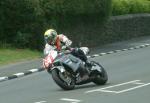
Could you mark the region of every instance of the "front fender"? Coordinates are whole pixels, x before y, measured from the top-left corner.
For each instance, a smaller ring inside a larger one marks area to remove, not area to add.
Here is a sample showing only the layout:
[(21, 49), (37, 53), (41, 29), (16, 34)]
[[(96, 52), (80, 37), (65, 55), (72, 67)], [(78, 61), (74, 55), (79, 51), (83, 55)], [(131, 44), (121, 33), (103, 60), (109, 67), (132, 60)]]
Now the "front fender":
[(62, 66), (55, 66), (51, 68), (51, 71), (55, 69), (58, 69), (61, 73), (65, 72), (65, 68)]

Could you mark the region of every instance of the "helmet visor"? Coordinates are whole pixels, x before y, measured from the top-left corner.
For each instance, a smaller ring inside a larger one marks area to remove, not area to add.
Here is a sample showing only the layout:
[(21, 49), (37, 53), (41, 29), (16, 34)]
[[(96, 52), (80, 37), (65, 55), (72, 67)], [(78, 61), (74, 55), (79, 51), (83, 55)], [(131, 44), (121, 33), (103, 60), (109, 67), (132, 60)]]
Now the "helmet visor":
[(53, 35), (49, 36), (45, 36), (45, 39), (48, 44), (53, 44), (55, 40), (55, 36)]

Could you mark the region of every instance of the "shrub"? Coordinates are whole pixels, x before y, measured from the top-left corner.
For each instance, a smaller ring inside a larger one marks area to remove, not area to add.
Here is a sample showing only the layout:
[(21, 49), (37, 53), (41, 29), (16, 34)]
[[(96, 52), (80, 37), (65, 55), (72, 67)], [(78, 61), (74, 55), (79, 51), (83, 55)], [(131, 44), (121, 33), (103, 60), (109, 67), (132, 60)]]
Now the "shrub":
[(150, 1), (148, 0), (112, 0), (112, 15), (119, 15), (128, 14), (143, 13), (150, 13)]
[(51, 26), (58, 27), (56, 26), (61, 25), (65, 26), (66, 24), (77, 23), (74, 21), (82, 21), (87, 23), (89, 22), (93, 22), (93, 20), (101, 21), (101, 22), (107, 18), (110, 12), (110, 10), (111, 0), (71, 0), (73, 1), (67, 0), (42, 0), (41, 3), (41, 8), (42, 6), (45, 12), (45, 16), (49, 22)]
[[(93, 38), (95, 37), (90, 35), (97, 35), (100, 33), (95, 31), (101, 28), (101, 26), (105, 23), (108, 18), (111, 11), (111, 0), (71, 0), (42, 0), (41, 5), (41, 6), (45, 12), (45, 16), (49, 25), (48, 27), (50, 28), (54, 28), (60, 31), (68, 36), (76, 43), (74, 44), (84, 44), (91, 43), (91, 39), (95, 39)], [(81, 41), (81, 43), (78, 42)]]
[[(36, 37), (32, 36), (35, 34), (40, 37), (40, 36), (43, 31), (44, 24), (44, 20), (43, 16), (42, 11), (40, 8), (38, 0), (1, 0), (0, 3), (0, 23), (1, 29), (0, 34), (0, 40), (7, 42), (5, 43), (13, 44), (13, 45), (18, 47), (19, 45), (19, 43), (17, 43), (22, 41), (20, 40), (23, 40), (21, 45), (19, 46), (25, 47), (29, 46), (28, 43), (32, 41), (30, 40), (36, 40), (36, 41), (40, 39), (41, 42), (41, 38), (35, 39)], [(38, 47), (32, 44), (30, 44), (30, 47), (37, 49), (41, 47)], [(30, 39), (27, 38), (30, 37)], [(24, 37), (21, 37), (22, 36)], [(37, 43), (38, 45), (38, 42)]]
[(54, 28), (65, 33), (69, 36), (72, 37), (73, 40), (77, 40), (77, 38), (81, 39), (85, 37), (90, 33), (96, 31), (93, 29), (97, 28), (98, 29), (107, 19), (110, 13), (111, 0), (58, 0), (1, 0), (0, 3), (0, 39), (1, 40), (9, 44), (13, 44), (13, 46), (26, 48), (24, 47), (26, 47), (38, 49), (41, 49), (43, 44), (43, 34), (46, 29), (50, 28)]

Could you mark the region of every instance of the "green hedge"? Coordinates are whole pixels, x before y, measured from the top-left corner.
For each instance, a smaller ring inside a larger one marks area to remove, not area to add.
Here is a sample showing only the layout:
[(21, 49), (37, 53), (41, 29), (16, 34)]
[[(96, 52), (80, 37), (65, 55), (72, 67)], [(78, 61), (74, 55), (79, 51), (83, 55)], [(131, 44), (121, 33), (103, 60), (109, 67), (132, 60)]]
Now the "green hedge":
[[(90, 44), (93, 44), (90, 46), (99, 46), (101, 45), (119, 41), (126, 40), (137, 37), (144, 36), (150, 36), (150, 28), (149, 30), (150, 24), (150, 14), (129, 14), (131, 15), (114, 16), (110, 18), (110, 19), (105, 26), (98, 31), (96, 31), (100, 33), (96, 36), (96, 38), (92, 40)], [(104, 31), (102, 34), (101, 31)]]
[[(72, 36), (73, 41), (76, 41), (76, 46), (79, 42), (81, 45), (82, 46), (89, 46), (87, 47), (101, 46), (105, 44), (126, 40), (137, 37), (144, 36), (149, 36), (150, 34), (150, 28), (149, 30), (150, 24), (150, 14), (129, 14), (131, 15), (113, 16), (111, 17), (107, 23), (103, 26), (99, 28), (98, 29), (99, 25), (98, 23), (94, 25), (84, 26), (78, 25), (79, 27), (77, 28), (81, 28), (88, 29), (85, 31), (81, 31), (83, 32), (87, 34), (88, 35), (82, 35), (79, 31), (78, 38), (74, 38), (77, 36)], [(73, 30), (73, 33), (77, 31), (75, 30)]]
[(50, 27), (53, 27), (60, 31), (67, 28), (75, 28), (74, 25), (78, 25), (78, 23), (90, 24), (94, 22), (100, 22), (101, 25), (107, 18), (110, 13), (111, 4), (111, 0), (70, 0), (42, 0), (41, 5), (45, 13), (45, 16)]
[(34, 48), (38, 49), (40, 47), (37, 45), (41, 45), (43, 40), (43, 39), (40, 33), (44, 31), (44, 20), (43, 16), (42, 11), (40, 8), (40, 6), (38, 0), (1, 0), (0, 3), (0, 39), (1, 43), (5, 43), (10, 44), (13, 46), (15, 46), (21, 48)]
[(143, 13), (150, 13), (150, 0), (112, 0), (112, 15), (121, 15), (128, 14)]
[[(150, 28), (149, 30), (150, 24), (150, 14), (129, 14), (131, 15), (113, 16), (111, 17), (107, 23), (103, 26), (99, 28), (99, 24), (98, 23), (94, 25), (84, 26), (78, 25), (79, 27), (77, 28), (81, 28), (88, 29), (85, 31), (81, 31), (83, 32), (87, 34), (88, 35), (82, 35), (79, 31), (78, 38), (74, 38), (77, 36), (72, 36), (73, 41), (76, 41), (76, 46), (79, 42), (81, 45), (82, 46), (86, 46), (91, 47), (98, 46), (102, 46), (102, 45), (114, 42), (123, 41), (121, 40), (126, 40), (137, 37), (144, 36), (149, 36), (150, 34)], [(76, 32), (76, 30), (73, 30), (73, 32)]]
[[(121, 19), (116, 21), (111, 19), (106, 26), (104, 25), (108, 18), (110, 14), (111, 10), (111, 0), (0, 0), (0, 46), (13, 46), (21, 48), (27, 48), (42, 49), (44, 44), (43, 35), (44, 31), (49, 28), (55, 28), (59, 33), (63, 33), (73, 40), (74, 44), (75, 45), (79, 44), (83, 46), (87, 46), (102, 45), (102, 44), (118, 40), (126, 39), (128, 38), (143, 35), (148, 35), (147, 27), (150, 27), (149, 19), (144, 16), (136, 18), (129, 16), (129, 19), (125, 18), (125, 20)], [(150, 0), (113, 0), (112, 7), (112, 15), (120, 15), (124, 14), (137, 13), (146, 12), (150, 13)], [(132, 36), (131, 35), (132, 32)]]
[[(89, 40), (94, 39), (95, 37), (91, 35), (97, 35), (97, 30), (98, 32), (100, 27), (101, 28), (108, 18), (110, 14), (111, 10), (111, 0), (71, 0), (73, 1), (67, 0), (43, 0), (43, 1), (41, 4), (45, 13), (45, 17), (47, 18), (47, 22), (51, 25), (47, 26), (50, 27), (57, 29), (59, 33), (63, 33), (69, 37), (70, 39), (74, 41), (74, 45), (79, 45), (90, 43)], [(84, 41), (84, 43), (79, 42), (81, 41)], [(52, 6), (49, 6), (50, 5)]]
[(41, 48), (42, 50), (43, 42), (43, 34), (46, 29), (50, 28), (54, 28), (62, 32), (67, 33), (67, 35), (72, 37), (73, 38), (78, 38), (81, 34), (86, 36), (87, 34), (88, 36), (88, 31), (95, 31), (90, 28), (87, 31), (87, 27), (91, 26), (89, 25), (94, 25), (98, 22), (101, 26), (102, 25), (108, 17), (110, 13), (111, 4), (111, 0), (1, 0), (0, 3), (0, 39), (1, 43), (11, 44), (14, 46), (21, 48), (33, 48), (37, 49)]

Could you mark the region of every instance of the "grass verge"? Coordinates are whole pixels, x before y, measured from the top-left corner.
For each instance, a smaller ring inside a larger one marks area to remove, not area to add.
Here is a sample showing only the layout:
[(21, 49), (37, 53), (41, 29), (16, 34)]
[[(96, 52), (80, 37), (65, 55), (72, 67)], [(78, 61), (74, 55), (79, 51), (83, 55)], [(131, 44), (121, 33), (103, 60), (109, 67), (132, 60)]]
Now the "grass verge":
[(8, 49), (4, 48), (0, 48), (0, 65), (2, 65), (18, 62), (28, 60), (36, 59), (42, 57), (42, 53), (38, 51), (35, 51), (27, 49), (13, 49), (15, 48), (11, 49), (10, 48)]

